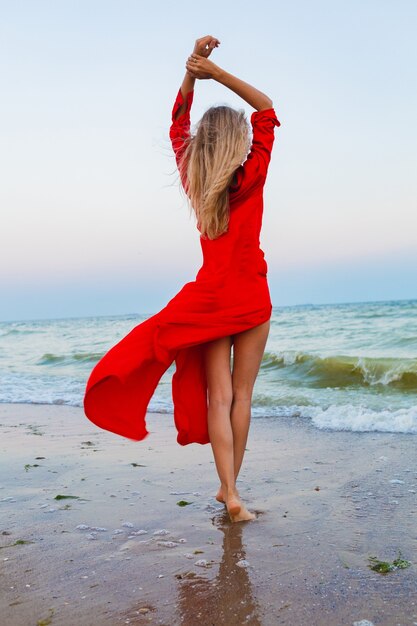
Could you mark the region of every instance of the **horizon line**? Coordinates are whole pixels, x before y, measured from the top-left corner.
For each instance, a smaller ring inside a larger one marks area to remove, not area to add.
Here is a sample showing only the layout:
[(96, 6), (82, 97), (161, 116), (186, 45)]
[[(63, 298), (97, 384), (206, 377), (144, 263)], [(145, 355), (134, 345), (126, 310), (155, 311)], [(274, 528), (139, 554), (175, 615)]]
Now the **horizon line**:
[[(365, 304), (381, 304), (394, 303), (417, 302), (417, 298), (401, 298), (401, 299), (363, 300), (343, 302), (306, 303), (302, 303), (283, 305), (277, 305), (272, 307), (272, 310), (279, 309), (302, 307), (315, 307), (338, 306)], [(54, 317), (32, 318), (22, 319), (0, 320), (0, 324), (4, 324), (18, 322), (31, 322), (48, 321), (71, 320), (83, 319), (104, 318), (126, 317), (135, 316), (143, 316), (145, 315), (151, 317), (159, 312), (159, 311), (152, 313), (141, 313), (135, 312), (114, 314), (84, 315), (64, 317)]]

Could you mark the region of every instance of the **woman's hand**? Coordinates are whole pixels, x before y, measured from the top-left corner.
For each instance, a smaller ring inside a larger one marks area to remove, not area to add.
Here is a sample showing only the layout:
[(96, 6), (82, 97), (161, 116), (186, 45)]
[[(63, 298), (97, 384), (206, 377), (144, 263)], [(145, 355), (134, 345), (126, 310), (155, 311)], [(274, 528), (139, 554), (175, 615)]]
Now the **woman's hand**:
[(210, 60), (203, 56), (194, 53), (187, 58), (186, 67), (187, 71), (193, 78), (202, 79), (208, 79), (213, 78), (216, 73), (220, 68)]
[(216, 38), (210, 35), (206, 36), (196, 40), (194, 48), (193, 53), (207, 58), (209, 57), (213, 49), (219, 45), (220, 41)]

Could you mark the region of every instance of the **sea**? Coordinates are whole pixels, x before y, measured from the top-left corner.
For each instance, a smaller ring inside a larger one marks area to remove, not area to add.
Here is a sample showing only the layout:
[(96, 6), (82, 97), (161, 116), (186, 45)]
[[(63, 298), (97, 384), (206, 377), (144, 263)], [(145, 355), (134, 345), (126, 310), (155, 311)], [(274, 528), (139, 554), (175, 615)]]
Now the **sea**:
[[(253, 393), (252, 418), (263, 417), (275, 420), (291, 417), (310, 421), (316, 428), (331, 431), (372, 431), (417, 434), (417, 300), (287, 306), (273, 307), (269, 337)], [(124, 315), (0, 322), (0, 402), (81, 406), (88, 376), (96, 362), (134, 327), (153, 314), (128, 314)], [(171, 379), (176, 367), (174, 362), (161, 378), (148, 407), (149, 412), (172, 413)]]

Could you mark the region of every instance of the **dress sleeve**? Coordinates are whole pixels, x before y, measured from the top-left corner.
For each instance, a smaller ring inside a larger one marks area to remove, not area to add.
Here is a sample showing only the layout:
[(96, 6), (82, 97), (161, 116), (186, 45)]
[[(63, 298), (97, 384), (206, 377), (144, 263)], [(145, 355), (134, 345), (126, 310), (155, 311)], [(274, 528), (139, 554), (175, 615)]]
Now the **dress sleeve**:
[[(190, 112), (194, 94), (194, 90), (188, 92), (184, 100), (180, 87), (177, 94), (172, 111), (172, 119), (169, 134), (176, 159), (177, 165), (181, 175), (183, 186), (185, 186), (185, 164), (181, 164), (181, 158), (186, 147), (186, 143), (190, 133)], [(176, 119), (175, 115), (184, 102), (186, 102), (186, 111)]]
[(276, 116), (274, 108), (270, 108), (259, 111), (254, 111), (250, 118), (253, 134), (252, 144), (246, 160), (237, 172), (237, 183), (231, 190), (248, 190), (259, 185), (263, 186), (266, 180), (269, 165), (274, 141), (274, 128), (281, 125)]

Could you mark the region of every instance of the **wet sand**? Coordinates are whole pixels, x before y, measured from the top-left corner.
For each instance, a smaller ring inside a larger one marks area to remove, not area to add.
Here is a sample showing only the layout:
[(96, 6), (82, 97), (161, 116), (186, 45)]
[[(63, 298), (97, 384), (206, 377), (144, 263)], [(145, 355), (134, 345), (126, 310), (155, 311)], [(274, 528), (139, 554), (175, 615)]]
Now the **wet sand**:
[[(177, 445), (173, 415), (147, 414), (149, 435), (143, 442), (133, 442), (97, 428), (84, 416), (82, 409), (65, 406), (0, 404), (0, 623), (16, 626), (43, 624), (93, 626), (122, 624), (205, 625), (364, 625), (409, 625), (417, 623), (417, 495), (416, 437), (412, 435), (319, 431), (304, 420), (253, 419), (243, 466), (237, 483), (242, 499), (258, 517), (251, 522), (230, 523), (224, 507), (213, 498), (219, 485), (210, 445)], [(412, 565), (383, 574), (370, 570), (370, 555), (392, 562), (399, 554)], [(55, 499), (57, 495), (79, 497)], [(180, 500), (192, 503), (179, 506)]]

